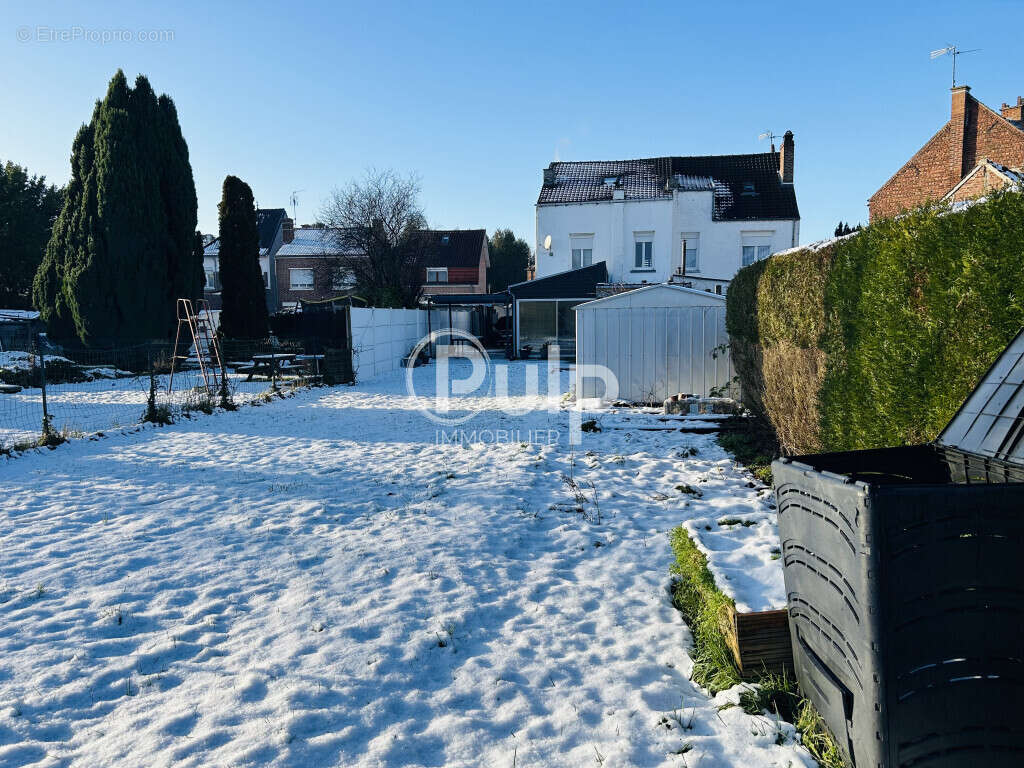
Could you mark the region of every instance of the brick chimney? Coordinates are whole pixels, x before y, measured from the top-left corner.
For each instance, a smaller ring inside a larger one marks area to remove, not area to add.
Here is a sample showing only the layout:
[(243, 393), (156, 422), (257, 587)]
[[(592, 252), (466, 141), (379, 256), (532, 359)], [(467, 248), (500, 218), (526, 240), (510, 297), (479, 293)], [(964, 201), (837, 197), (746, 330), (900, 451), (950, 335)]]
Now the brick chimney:
[(779, 155), (779, 173), (783, 184), (792, 184), (794, 177), (794, 135), (792, 131), (787, 130), (784, 135), (782, 144)]
[(285, 217), (283, 220), (282, 231), (284, 243), (291, 243), (294, 238), (294, 221), (289, 217)]
[(1012, 106), (1003, 102), (1001, 108), (1001, 113), (1004, 118), (1008, 120), (1019, 121), (1024, 121), (1024, 97), (1018, 96), (1016, 104)]
[(547, 186), (554, 185), (556, 176), (554, 167), (549, 166), (543, 170), (543, 184)]
[(951, 129), (949, 177), (951, 187), (960, 182), (965, 172), (965, 152), (966, 130), (968, 118), (968, 102), (970, 87), (964, 85), (952, 87), (951, 117), (950, 122)]

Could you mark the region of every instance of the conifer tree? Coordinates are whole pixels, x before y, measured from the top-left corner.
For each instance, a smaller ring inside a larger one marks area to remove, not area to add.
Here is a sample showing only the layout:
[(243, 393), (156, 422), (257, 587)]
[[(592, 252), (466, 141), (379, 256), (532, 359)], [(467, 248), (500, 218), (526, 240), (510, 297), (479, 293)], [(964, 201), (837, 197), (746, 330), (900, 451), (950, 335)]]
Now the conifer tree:
[(157, 97), (146, 78), (140, 75), (131, 89), (120, 69), (112, 78), (105, 99), (96, 103), (90, 123), (81, 127), (72, 146), (72, 171), (65, 198), (33, 286), (33, 301), (56, 339), (98, 346), (169, 337), (175, 328), (175, 302), (178, 297), (195, 298), (201, 293), (202, 262), (195, 254), (196, 198), (192, 172), (173, 102), (165, 95)]
[(230, 174), (224, 180), (219, 208), (219, 265), (222, 307), (219, 326), (224, 337), (234, 339), (258, 339), (267, 336), (269, 323), (261, 268), (259, 262), (259, 236), (253, 194), (247, 183)]

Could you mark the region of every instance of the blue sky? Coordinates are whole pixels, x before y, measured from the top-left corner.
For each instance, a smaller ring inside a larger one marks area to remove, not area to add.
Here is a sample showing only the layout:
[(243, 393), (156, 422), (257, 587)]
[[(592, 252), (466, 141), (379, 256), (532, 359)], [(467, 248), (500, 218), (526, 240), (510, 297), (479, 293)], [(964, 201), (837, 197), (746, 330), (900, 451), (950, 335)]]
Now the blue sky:
[[(249, 182), (261, 207), (286, 207), (292, 190), (299, 192), (299, 222), (312, 222), (329, 191), (375, 166), (419, 175), (427, 218), (436, 227), (511, 227), (533, 245), (534, 207), (543, 169), (552, 159), (581, 160), (766, 151), (759, 132), (793, 130), (796, 136), (796, 188), (802, 215), (802, 243), (830, 235), (837, 220), (866, 221), (866, 198), (949, 118), (950, 60), (929, 61), (928, 52), (950, 43), (983, 50), (960, 58), (960, 80), (991, 107), (1024, 94), (1024, 79), (1013, 39), (1024, 22), (1024, 3), (1012, 0), (834, 3), (769, 2), (669, 3), (419, 3), (176, 3), (106, 2), (100, 10), (81, 3), (4, 3), (0, 24), (0, 155), (62, 184), (68, 179), (70, 142), (118, 66), (132, 79), (140, 72), (176, 102), (198, 189), (200, 229), (214, 233), (222, 178), (230, 172)], [(95, 39), (116, 30), (172, 32), (173, 39), (156, 42)], [(63, 33), (80, 39), (46, 41)]]

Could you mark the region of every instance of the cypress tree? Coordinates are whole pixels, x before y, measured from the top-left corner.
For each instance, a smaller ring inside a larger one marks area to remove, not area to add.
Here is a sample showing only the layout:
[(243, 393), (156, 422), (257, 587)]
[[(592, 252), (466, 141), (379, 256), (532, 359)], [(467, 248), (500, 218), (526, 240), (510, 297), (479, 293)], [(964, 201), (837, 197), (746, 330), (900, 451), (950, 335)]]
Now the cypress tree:
[(140, 75), (131, 89), (120, 69), (110, 82), (105, 99), (97, 102), (90, 123), (81, 127), (72, 146), (72, 173), (64, 203), (34, 283), (33, 299), (54, 337), (67, 342), (74, 338), (89, 346), (169, 337), (175, 326), (175, 300), (179, 297), (195, 298), (201, 291), (202, 263), (195, 255), (196, 199), (191, 167), (173, 103), (165, 94), (158, 99), (146, 78)]
[(220, 329), (225, 338), (244, 339), (265, 338), (269, 323), (261, 268), (259, 262), (259, 236), (253, 194), (247, 183), (229, 174), (224, 180), (221, 201), (218, 207), (219, 217), (219, 267), (221, 286), (222, 309), (220, 319)]

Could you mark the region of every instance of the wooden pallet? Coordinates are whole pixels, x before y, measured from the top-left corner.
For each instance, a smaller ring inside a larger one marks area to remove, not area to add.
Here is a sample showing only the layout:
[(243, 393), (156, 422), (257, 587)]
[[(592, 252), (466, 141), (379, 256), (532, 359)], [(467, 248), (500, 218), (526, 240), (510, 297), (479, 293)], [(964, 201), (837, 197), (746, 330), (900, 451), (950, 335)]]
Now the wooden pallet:
[(766, 671), (777, 674), (787, 674), (792, 680), (794, 673), (791, 640), (786, 609), (741, 613), (730, 606), (723, 618), (723, 633), (743, 678), (751, 679)]

